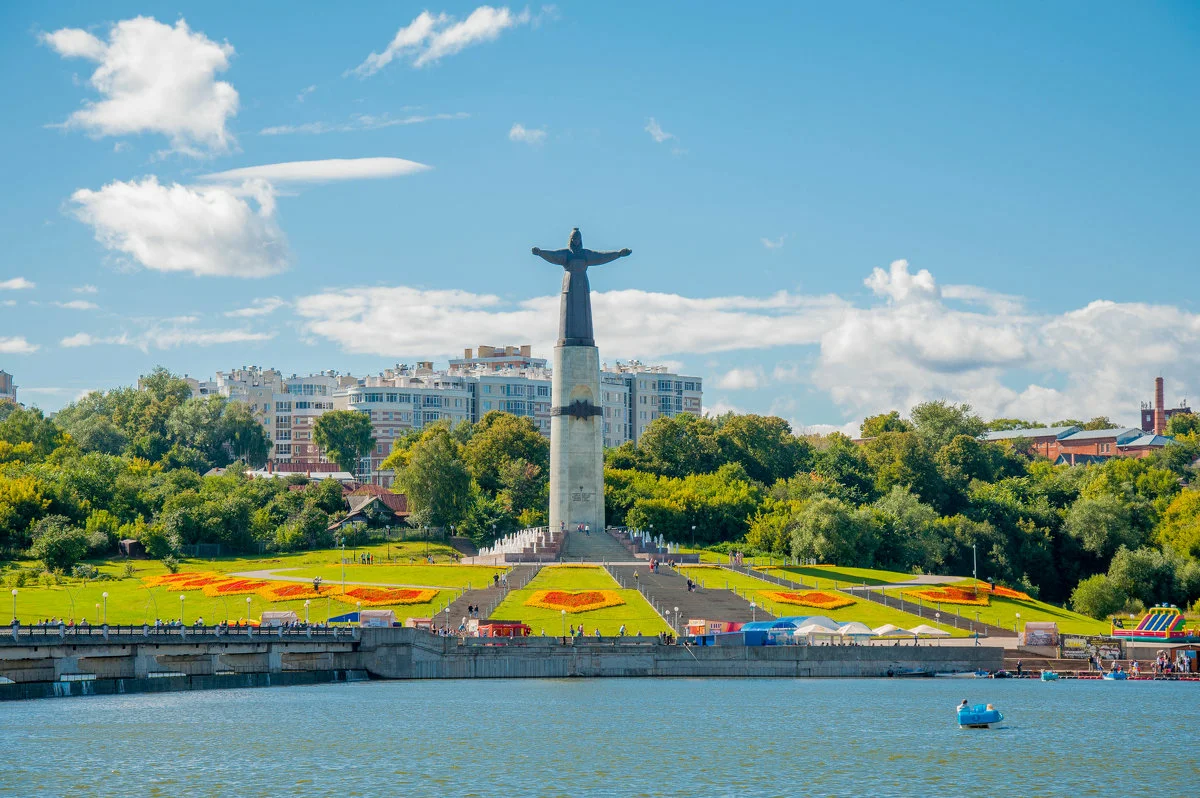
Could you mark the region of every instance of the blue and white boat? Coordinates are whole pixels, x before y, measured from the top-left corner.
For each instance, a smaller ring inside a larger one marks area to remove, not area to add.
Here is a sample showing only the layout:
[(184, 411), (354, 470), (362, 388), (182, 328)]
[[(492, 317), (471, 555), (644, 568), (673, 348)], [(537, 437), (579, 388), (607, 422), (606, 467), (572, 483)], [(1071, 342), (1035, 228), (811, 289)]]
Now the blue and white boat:
[(1040, 677), (1042, 681), (1054, 681), (1060, 678), (1058, 674), (1054, 671), (1042, 670)]
[(1127, 673), (1123, 671), (1109, 671), (1111, 672), (1104, 673), (1102, 678), (1105, 680), (1126, 680), (1129, 678)]
[(1003, 721), (1003, 715), (990, 704), (978, 704), (973, 706), (960, 706), (957, 712), (957, 720), (960, 728), (989, 728), (991, 724)]

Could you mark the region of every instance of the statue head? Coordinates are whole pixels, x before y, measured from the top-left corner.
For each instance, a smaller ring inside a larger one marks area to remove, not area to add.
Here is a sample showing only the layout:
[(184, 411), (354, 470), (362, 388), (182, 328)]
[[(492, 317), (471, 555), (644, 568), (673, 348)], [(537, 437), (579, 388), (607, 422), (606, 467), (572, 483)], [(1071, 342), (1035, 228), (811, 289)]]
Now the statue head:
[(573, 228), (569, 240), (569, 248), (574, 252), (582, 249), (582, 237), (578, 228)]

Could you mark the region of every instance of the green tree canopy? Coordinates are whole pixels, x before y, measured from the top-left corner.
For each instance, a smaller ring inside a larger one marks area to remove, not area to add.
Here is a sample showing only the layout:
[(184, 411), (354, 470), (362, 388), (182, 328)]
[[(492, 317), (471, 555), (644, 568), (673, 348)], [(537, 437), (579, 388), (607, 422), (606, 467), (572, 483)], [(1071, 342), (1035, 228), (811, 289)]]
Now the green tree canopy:
[(948, 444), (957, 436), (962, 435), (977, 438), (986, 431), (986, 423), (977, 415), (973, 413), (970, 405), (949, 403), (943, 400), (922, 402), (912, 408), (910, 415), (917, 432), (932, 452), (936, 452)]
[(1180, 437), (1188, 435), (1200, 435), (1200, 415), (1193, 413), (1175, 413), (1167, 420), (1166, 429), (1166, 434), (1175, 437)]
[(342, 469), (351, 473), (357, 473), (358, 460), (367, 455), (375, 446), (370, 416), (364, 412), (345, 410), (336, 410), (327, 412), (318, 417), (313, 428), (313, 440), (322, 451)]
[(912, 424), (901, 417), (898, 411), (893, 410), (888, 413), (866, 417), (860, 425), (860, 431), (863, 438), (875, 437), (887, 432), (908, 432), (914, 429)]
[(396, 484), (407, 496), (413, 524), (445, 528), (452, 524), (459, 524), (470, 508), (473, 499), (471, 474), (461, 455), (460, 446), (445, 426), (434, 426), (426, 429), (419, 440), (408, 449), (404, 464), (396, 470)]
[(1120, 611), (1125, 606), (1127, 595), (1104, 574), (1097, 574), (1083, 580), (1076, 586), (1071, 595), (1071, 605), (1075, 611), (1096, 619), (1104, 619)]

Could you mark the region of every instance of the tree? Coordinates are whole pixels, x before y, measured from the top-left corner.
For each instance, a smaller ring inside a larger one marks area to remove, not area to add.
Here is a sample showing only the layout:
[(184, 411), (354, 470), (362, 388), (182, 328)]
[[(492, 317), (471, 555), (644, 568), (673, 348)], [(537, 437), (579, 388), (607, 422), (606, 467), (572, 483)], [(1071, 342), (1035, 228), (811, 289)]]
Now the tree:
[(916, 432), (889, 432), (867, 441), (861, 447), (874, 476), (875, 488), (880, 495), (885, 494), (897, 485), (910, 488), (926, 502), (938, 506), (942, 505), (945, 494), (942, 480), (930, 450)]
[(814, 559), (819, 562), (847, 566), (868, 565), (872, 563), (876, 541), (874, 525), (869, 511), (857, 510), (838, 499), (819, 497), (806, 504), (798, 514), (792, 532), (791, 555), (805, 559)]
[(922, 402), (912, 408), (910, 415), (918, 433), (923, 441), (935, 452), (945, 446), (958, 435), (967, 435), (976, 439), (986, 431), (986, 423), (977, 415), (972, 413), (971, 405), (949, 403), (943, 400)]
[(1179, 492), (1163, 514), (1156, 535), (1157, 542), (1170, 548), (1182, 556), (1187, 557), (1200, 558), (1200, 490), (1192, 489)]
[(874, 507), (883, 521), (885, 533), (881, 536), (880, 547), (876, 554), (876, 562), (907, 572), (915, 565), (927, 572), (936, 572), (947, 560), (952, 541), (948, 540), (941, 529), (936, 525), (939, 515), (933, 507), (923, 503), (907, 487), (895, 485), (889, 493), (874, 503)]
[(715, 423), (710, 419), (685, 413), (673, 417), (661, 416), (649, 425), (638, 443), (640, 465), (647, 470), (665, 476), (680, 477), (695, 473), (708, 473), (716, 470), (722, 463), (720, 445), (717, 439)]
[(1080, 582), (1071, 594), (1071, 605), (1075, 611), (1093, 618), (1102, 619), (1109, 617), (1123, 608), (1127, 599), (1127, 595), (1104, 574), (1096, 574)]
[(1074, 504), (1068, 512), (1064, 521), (1064, 530), (1080, 542), (1085, 550), (1104, 560), (1108, 559), (1119, 547), (1128, 545), (1137, 546), (1141, 541), (1141, 537), (1134, 528), (1129, 505), (1112, 496), (1103, 496), (1095, 498), (1082, 498)]
[(463, 458), (476, 482), (485, 490), (493, 494), (502, 488), (504, 483), (503, 473), (508, 463), (517, 460), (521, 460), (537, 468), (541, 474), (547, 474), (549, 469), (549, 440), (539, 432), (528, 417), (492, 411), (483, 416), (475, 428), (470, 440), (463, 448)]
[(1166, 435), (1174, 437), (1180, 437), (1192, 435), (1200, 435), (1200, 415), (1193, 413), (1176, 413), (1167, 420), (1166, 429)]
[(987, 430), (992, 431), (1005, 431), (1041, 428), (1043, 425), (1039, 422), (1013, 418), (998, 418), (987, 422)]
[(1117, 587), (1131, 597), (1139, 599), (1147, 606), (1165, 602), (1185, 604), (1189, 598), (1178, 578), (1186, 562), (1180, 558), (1151, 547), (1132, 549), (1122, 546), (1113, 557), (1108, 570), (1108, 579)]
[(1087, 431), (1104, 430), (1116, 428), (1117, 426), (1108, 416), (1097, 416), (1082, 425), (1083, 429)]
[(875, 437), (887, 432), (907, 432), (915, 429), (911, 423), (901, 418), (898, 411), (894, 410), (886, 414), (879, 414), (865, 418), (860, 426), (860, 431), (863, 438)]
[(338, 464), (342, 469), (351, 473), (356, 473), (359, 459), (367, 455), (375, 446), (369, 414), (357, 411), (340, 411), (336, 410), (325, 413), (318, 417), (313, 429), (313, 441), (324, 451), (325, 455)]
[(55, 515), (42, 518), (33, 529), (33, 544), (30, 550), (30, 555), (41, 561), (46, 571), (52, 571), (56, 569), (67, 570), (83, 559), (88, 550), (88, 539), (85, 531), (71, 524), (70, 519), (62, 516)]
[(0, 440), (15, 445), (25, 443), (31, 444), (33, 456), (38, 459), (45, 459), (56, 449), (66, 443), (66, 437), (52, 420), (45, 418), (41, 410), (36, 408), (30, 409), (17, 407), (0, 424)]
[(789, 423), (780, 417), (744, 414), (730, 416), (724, 419), (716, 434), (723, 461), (741, 464), (750, 478), (766, 485), (792, 477), (798, 471), (812, 466), (812, 445), (793, 435)]
[(418, 441), (408, 450), (405, 464), (396, 470), (396, 484), (406, 495), (414, 524), (440, 527), (459, 523), (470, 507), (472, 500), (471, 475), (460, 455), (460, 447), (446, 427), (440, 425), (427, 428)]

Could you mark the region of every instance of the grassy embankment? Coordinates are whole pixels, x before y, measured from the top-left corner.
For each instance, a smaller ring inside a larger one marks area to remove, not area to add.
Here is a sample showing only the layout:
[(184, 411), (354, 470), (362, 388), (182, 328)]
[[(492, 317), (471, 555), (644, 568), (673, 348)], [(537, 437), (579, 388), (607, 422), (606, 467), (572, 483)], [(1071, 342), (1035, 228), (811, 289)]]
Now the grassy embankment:
[(566, 626), (583, 624), (588, 635), (598, 627), (603, 635), (615, 635), (622, 624), (626, 625), (628, 634), (649, 636), (671, 631), (669, 627), (637, 590), (620, 589), (616, 581), (601, 567), (547, 566), (525, 588), (512, 591), (492, 614), (492, 618), (504, 620), (520, 620), (532, 627), (534, 634), (561, 635), (564, 623), (561, 611), (524, 605), (534, 592), (541, 590), (583, 591), (588, 590), (611, 590), (617, 592), (626, 604), (582, 612), (568, 612), (565, 622)]
[[(822, 615), (841, 622), (859, 621), (873, 628), (890, 623), (907, 629), (923, 623), (932, 626), (937, 626), (956, 636), (965, 636), (969, 633), (963, 628), (956, 629), (952, 623), (935, 624), (933, 618), (923, 618), (830, 589), (822, 587), (821, 592), (855, 600), (854, 604), (840, 609), (830, 610), (778, 602), (766, 597), (764, 593), (789, 590), (767, 581), (722, 569), (681, 566), (680, 572), (692, 578), (705, 588), (732, 589), (750, 596), (755, 603), (777, 616), (801, 616)], [(811, 585), (811, 580), (805, 579), (806, 585)]]
[[(304, 618), (304, 600), (270, 602), (258, 595), (244, 596), (208, 597), (201, 590), (181, 591), (164, 586), (147, 587), (146, 578), (168, 573), (161, 561), (112, 559), (91, 562), (113, 580), (82, 580), (66, 578), (61, 585), (43, 584), (33, 578), (17, 590), (17, 617), (25, 624), (51, 617), (96, 623), (104, 617), (103, 593), (107, 592), (107, 619), (110, 624), (135, 624), (182, 617), (187, 623), (202, 617), (206, 623), (257, 617), (265, 610), (292, 610)], [(460, 588), (482, 586), (498, 568), (452, 565), (451, 548), (430, 543), (430, 553), (440, 565), (346, 565), (346, 581), (430, 587), (440, 590), (429, 603), (390, 606), (399, 618), (432, 616), (454, 599)], [(311, 577), (321, 574), (327, 587), (341, 586), (340, 550), (330, 549), (259, 557), (244, 556), (181, 561), (180, 572), (234, 573), (265, 570), (286, 570), (281, 576)], [(315, 623), (354, 610), (356, 605), (328, 598), (311, 600), (308, 617)], [(391, 553), (398, 563), (411, 558), (423, 563), (424, 542), (391, 543)], [(346, 557), (357, 563), (357, 552), (370, 551), (381, 564), (389, 551), (386, 543), (346, 551)], [(127, 562), (135, 568), (132, 577), (124, 577)], [(32, 567), (33, 562), (22, 562), (17, 567)], [(10, 594), (11, 584), (3, 592)]]

